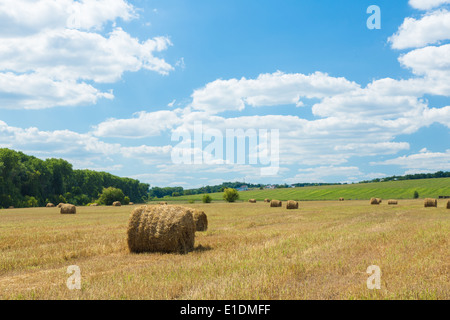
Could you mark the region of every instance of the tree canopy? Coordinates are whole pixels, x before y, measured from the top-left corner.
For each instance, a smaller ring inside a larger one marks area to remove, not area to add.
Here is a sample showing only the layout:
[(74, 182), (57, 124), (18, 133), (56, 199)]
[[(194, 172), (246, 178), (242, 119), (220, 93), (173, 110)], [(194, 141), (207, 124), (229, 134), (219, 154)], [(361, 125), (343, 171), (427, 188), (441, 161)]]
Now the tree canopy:
[(118, 177), (106, 172), (100, 172), (89, 170), (74, 170), (70, 163), (62, 159), (48, 159), (44, 160), (5, 148), (0, 148), (0, 207), (6, 208), (10, 206), (19, 207), (42, 206), (49, 202), (56, 203), (65, 202), (77, 205), (85, 205), (96, 200), (104, 189), (111, 187), (121, 189), (124, 195), (129, 197), (130, 201), (138, 203), (147, 200), (150, 185), (134, 179)]

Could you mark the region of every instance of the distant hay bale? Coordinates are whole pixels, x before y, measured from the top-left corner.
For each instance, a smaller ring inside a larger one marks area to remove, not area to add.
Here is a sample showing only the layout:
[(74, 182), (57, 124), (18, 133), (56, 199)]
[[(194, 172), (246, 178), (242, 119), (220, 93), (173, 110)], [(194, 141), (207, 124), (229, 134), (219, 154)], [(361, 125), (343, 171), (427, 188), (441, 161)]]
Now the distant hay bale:
[(9, 206), (8, 209), (14, 209), (14, 206)]
[(54, 207), (56, 206), (52, 203), (48, 203), (47, 202), (46, 207)]
[(61, 208), (64, 204), (65, 203), (59, 203), (57, 206), (57, 208)]
[(437, 199), (430, 198), (426, 198), (424, 201), (424, 207), (437, 207)]
[(134, 203), (133, 202), (129, 202), (129, 205), (134, 205)]
[(208, 227), (208, 223), (207, 216), (203, 211), (193, 209), (193, 217), (194, 223), (196, 227), (196, 231), (206, 231)]
[(339, 197), (339, 201), (344, 201), (344, 198), (341, 197), (340, 199)]
[(159, 205), (168, 205), (168, 203), (166, 202), (159, 202)]
[(398, 203), (398, 201), (396, 200), (388, 200), (388, 205), (397, 205)]
[(76, 214), (76, 206), (71, 204), (63, 204), (60, 208), (60, 213), (63, 214)]
[(128, 245), (130, 252), (138, 253), (145, 252), (182, 253), (186, 253), (194, 249), (195, 233), (196, 228), (193, 217), (193, 209), (179, 206), (170, 206), (141, 206), (134, 209), (131, 214), (128, 225), (127, 238)]
[(282, 202), (278, 200), (271, 200), (270, 205), (270, 207), (280, 207), (282, 206)]
[(287, 203), (286, 208), (289, 209), (297, 209), (299, 208), (299, 204), (298, 201), (291, 200), (287, 201)]
[(249, 199), (248, 202), (251, 203), (256, 203), (256, 200), (254, 199)]
[(447, 205), (447, 209), (450, 209), (450, 200), (448, 200)]
[(381, 198), (377, 198), (379, 204), (383, 203), (382, 202), (382, 199)]
[(98, 206), (98, 203), (93, 203), (91, 204), (89, 205), (91, 206)]
[(372, 205), (376, 205), (380, 204), (379, 199), (377, 198), (371, 198), (370, 200), (370, 204)]
[(266, 198), (264, 201), (266, 203), (270, 203), (271, 199)]
[(121, 202), (120, 201), (117, 201), (113, 202), (114, 203), (111, 205), (116, 206), (118, 207), (121, 206)]

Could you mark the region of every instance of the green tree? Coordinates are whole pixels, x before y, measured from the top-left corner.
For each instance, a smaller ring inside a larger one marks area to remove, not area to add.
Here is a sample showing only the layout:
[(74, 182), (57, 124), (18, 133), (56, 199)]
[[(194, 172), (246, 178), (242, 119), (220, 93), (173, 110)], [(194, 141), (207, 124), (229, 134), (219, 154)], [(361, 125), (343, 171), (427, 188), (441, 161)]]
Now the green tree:
[(108, 187), (103, 189), (102, 194), (101, 193), (97, 202), (100, 204), (105, 205), (112, 205), (114, 201), (119, 201), (122, 203), (124, 202), (124, 198), (125, 196), (122, 190), (117, 188), (112, 187)]
[(210, 195), (206, 194), (204, 196), (203, 194), (202, 201), (204, 203), (211, 203), (212, 201), (212, 197)]
[(224, 190), (224, 192), (223, 197), (225, 201), (230, 202), (234, 202), (239, 199), (239, 194), (237, 190), (232, 188), (228, 188)]
[(419, 194), (417, 190), (415, 191), (414, 192), (413, 198), (415, 199), (418, 199), (419, 198)]

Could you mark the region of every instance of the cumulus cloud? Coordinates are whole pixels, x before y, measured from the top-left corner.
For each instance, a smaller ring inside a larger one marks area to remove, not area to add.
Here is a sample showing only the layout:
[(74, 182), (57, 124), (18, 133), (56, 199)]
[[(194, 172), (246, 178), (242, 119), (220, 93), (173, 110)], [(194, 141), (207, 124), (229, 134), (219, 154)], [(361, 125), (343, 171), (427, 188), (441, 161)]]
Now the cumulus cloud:
[(417, 154), (413, 154), (400, 157), (379, 162), (373, 162), (370, 164), (377, 165), (390, 165), (399, 166), (410, 170), (407, 172), (423, 172), (450, 171), (450, 148), (444, 152), (432, 152), (427, 150), (423, 152)]
[(320, 72), (309, 75), (299, 74), (287, 74), (279, 71), (271, 74), (260, 74), (257, 79), (248, 79), (244, 78), (238, 79), (223, 80), (219, 79), (209, 83), (203, 88), (195, 90), (192, 96), (192, 109), (206, 111), (212, 113), (220, 113), (226, 111), (242, 111), (246, 105), (255, 107), (266, 106), (273, 106), (287, 104), (295, 104), (302, 105), (301, 98), (322, 98), (336, 94), (351, 91), (359, 86), (355, 83), (343, 78), (336, 78)]
[[(103, 28), (107, 22), (114, 24), (119, 18), (127, 21), (136, 17), (134, 6), (123, 0), (85, 0), (81, 1), (65, 0), (58, 1), (48, 0), (31, 1), (27, 0), (13, 1), (0, 1), (0, 82), (0, 108), (17, 108), (38, 109), (59, 106), (71, 106), (95, 104), (99, 98), (113, 98), (112, 92), (101, 92), (94, 86), (99, 83), (112, 83), (120, 80), (124, 72), (136, 72), (143, 69), (166, 75), (174, 68), (163, 59), (155, 55), (172, 45), (168, 37), (157, 37), (141, 41), (131, 36), (121, 28), (115, 27), (105, 34)], [(19, 81), (21, 85), (14, 85)]]
[(406, 18), (395, 34), (388, 39), (393, 49), (405, 49), (423, 47), (427, 45), (439, 43), (439, 42), (450, 39), (450, 12), (444, 9), (431, 12), (426, 14), (419, 19), (415, 19), (410, 17)]
[(170, 111), (160, 110), (162, 111), (150, 112), (142, 112), (136, 113), (134, 117), (129, 119), (109, 119), (95, 126), (93, 134), (100, 137), (141, 138), (156, 136), (160, 134), (164, 131), (172, 128), (176, 125), (181, 123), (181, 120), (178, 115), (178, 110)]
[(421, 10), (429, 10), (440, 6), (446, 4), (450, 4), (450, 0), (409, 0), (409, 4), (414, 8)]

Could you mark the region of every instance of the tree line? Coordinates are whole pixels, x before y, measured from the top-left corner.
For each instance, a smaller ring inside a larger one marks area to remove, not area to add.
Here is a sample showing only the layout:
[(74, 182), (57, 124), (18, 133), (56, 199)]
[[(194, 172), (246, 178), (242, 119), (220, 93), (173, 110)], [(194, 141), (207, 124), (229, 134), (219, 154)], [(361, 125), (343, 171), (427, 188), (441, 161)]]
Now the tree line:
[(109, 173), (90, 170), (74, 170), (70, 163), (62, 159), (48, 159), (44, 160), (5, 148), (0, 148), (0, 208), (17, 207), (29, 207), (44, 206), (49, 202), (57, 204), (61, 202), (79, 205), (85, 205), (96, 200), (105, 188), (112, 187), (120, 189), (133, 203), (145, 202), (148, 198), (149, 184), (139, 182), (139, 180), (115, 176)]

